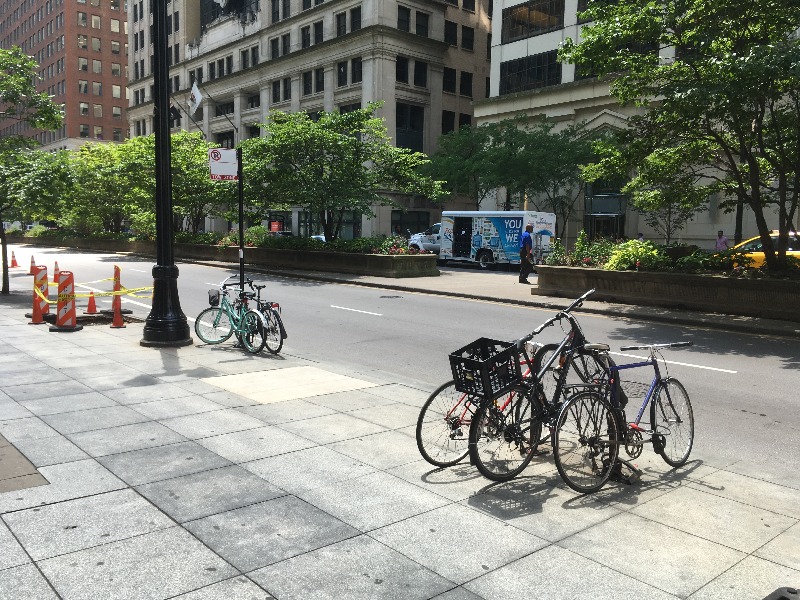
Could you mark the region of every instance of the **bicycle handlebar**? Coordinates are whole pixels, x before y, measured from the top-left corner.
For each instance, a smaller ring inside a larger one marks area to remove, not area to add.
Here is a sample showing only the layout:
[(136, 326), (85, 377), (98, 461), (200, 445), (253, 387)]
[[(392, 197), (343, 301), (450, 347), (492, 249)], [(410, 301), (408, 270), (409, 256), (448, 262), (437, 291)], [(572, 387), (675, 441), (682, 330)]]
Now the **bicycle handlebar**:
[(525, 343), (529, 341), (534, 337), (539, 334), (545, 329), (566, 316), (568, 314), (574, 309), (582, 304), (585, 300), (587, 298), (597, 290), (593, 288), (589, 290), (571, 303), (568, 307), (560, 311), (554, 316), (543, 323), (529, 334), (515, 341), (517, 349), (521, 349)]
[(693, 346), (693, 341), (682, 341), (684, 342), (664, 343), (658, 344), (640, 345), (624, 346), (620, 347), (620, 351), (637, 350), (644, 349), (649, 350), (653, 350), (659, 348), (667, 348), (686, 347)]

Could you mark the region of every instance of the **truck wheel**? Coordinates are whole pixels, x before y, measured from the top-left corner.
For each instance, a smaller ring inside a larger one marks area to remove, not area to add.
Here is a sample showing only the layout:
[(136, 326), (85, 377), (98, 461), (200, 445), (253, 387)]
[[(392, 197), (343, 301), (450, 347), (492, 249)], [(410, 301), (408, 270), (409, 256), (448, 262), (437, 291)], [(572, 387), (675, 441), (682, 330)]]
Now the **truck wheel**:
[(490, 265), (494, 267), (493, 255), (488, 251), (483, 250), (479, 253), (477, 257), (477, 261), (479, 265), (482, 269), (487, 269)]

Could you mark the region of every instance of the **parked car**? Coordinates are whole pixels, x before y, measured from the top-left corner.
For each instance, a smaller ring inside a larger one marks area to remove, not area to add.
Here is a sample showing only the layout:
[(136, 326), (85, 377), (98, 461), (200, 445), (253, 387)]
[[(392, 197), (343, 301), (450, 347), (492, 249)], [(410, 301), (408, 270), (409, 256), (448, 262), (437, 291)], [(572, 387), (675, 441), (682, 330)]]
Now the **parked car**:
[(320, 234), (318, 235), (314, 235), (310, 236), (311, 238), (322, 242), (325, 243), (326, 241), (325, 235)]
[(441, 246), (441, 236), (440, 231), (441, 227), (441, 223), (437, 223), (423, 232), (411, 235), (408, 244), (409, 248), (415, 248), (421, 250), (426, 250), (430, 252), (439, 254)]
[[(733, 250), (740, 252), (752, 260), (751, 267), (758, 268), (764, 264), (765, 258), (761, 237), (757, 236), (744, 241), (733, 247)], [(796, 232), (790, 232), (787, 252), (787, 256), (791, 256), (800, 260), (800, 235)], [(778, 238), (778, 231), (772, 231), (771, 236), (774, 247), (777, 248)]]

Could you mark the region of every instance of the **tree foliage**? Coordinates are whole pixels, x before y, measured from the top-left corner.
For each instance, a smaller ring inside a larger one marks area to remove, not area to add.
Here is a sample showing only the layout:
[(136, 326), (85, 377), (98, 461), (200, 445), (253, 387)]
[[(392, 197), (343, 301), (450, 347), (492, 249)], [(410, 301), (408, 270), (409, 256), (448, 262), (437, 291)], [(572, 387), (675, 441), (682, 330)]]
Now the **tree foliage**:
[[(7, 49), (0, 48), (0, 122), (15, 121), (26, 124), (33, 128), (48, 130), (55, 129), (62, 124), (61, 107), (53, 103), (48, 94), (36, 92), (35, 83), (37, 79), (38, 64), (18, 47)], [(33, 168), (50, 159), (37, 155), (26, 156), (24, 152), (35, 145), (35, 140), (18, 135), (0, 137), (0, 224), (7, 216), (38, 212), (42, 207), (40, 202), (35, 208), (31, 203), (33, 190), (41, 190), (43, 195), (35, 197), (37, 201), (46, 196), (51, 188), (46, 180), (41, 177), (41, 170)], [(9, 282), (7, 252), (7, 241), (5, 232), (0, 225), (0, 253), (2, 257), (2, 287), (0, 293), (9, 294)], [(26, 181), (31, 191), (22, 188), (21, 181)], [(54, 177), (53, 186), (58, 185), (58, 178)]]
[[(800, 5), (794, 0), (774, 0), (744, 3), (733, 0), (674, 0), (666, 3), (641, 0), (593, 1), (583, 16), (594, 21), (582, 29), (582, 41), (565, 40), (560, 58), (590, 67), (595, 74), (613, 77), (611, 91), (620, 102), (640, 105), (645, 113), (630, 119), (630, 138), (640, 141), (631, 155), (636, 167), (657, 168), (657, 181), (666, 182), (671, 176), (686, 183), (692, 181), (706, 194), (717, 191), (723, 195), (723, 207), (730, 209), (739, 200), (752, 210), (765, 250), (769, 270), (785, 269), (788, 234), (797, 216), (800, 167), (800, 39), (795, 35), (800, 18)], [(773, 247), (768, 219), (771, 211), (777, 212), (778, 248)], [(645, 176), (634, 188), (644, 191), (651, 183)], [(666, 193), (665, 202), (674, 200), (672, 193)]]
[(349, 211), (370, 216), (374, 204), (384, 205), (393, 203), (386, 192), (423, 195), (435, 201), (442, 195), (441, 183), (420, 173), (420, 167), (428, 161), (423, 154), (392, 146), (387, 135), (383, 120), (373, 115), (380, 105), (371, 104), (366, 108), (346, 113), (322, 112), (315, 121), (305, 113), (288, 114), (274, 111), (263, 126), (269, 135), (246, 140), (242, 143), (244, 174), (248, 203), (273, 208), (295, 205), (301, 206), (319, 220), (327, 240), (336, 239), (340, 233), (345, 213)]

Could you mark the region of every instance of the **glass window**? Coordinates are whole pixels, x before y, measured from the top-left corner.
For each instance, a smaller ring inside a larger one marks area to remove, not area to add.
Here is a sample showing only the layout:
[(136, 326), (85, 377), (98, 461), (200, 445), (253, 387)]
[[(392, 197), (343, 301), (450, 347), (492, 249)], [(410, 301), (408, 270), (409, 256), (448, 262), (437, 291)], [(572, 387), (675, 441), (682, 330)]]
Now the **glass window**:
[(311, 71), (302, 73), (302, 82), (303, 96), (312, 94), (313, 88), (313, 75)]
[(461, 128), (467, 126), (471, 126), (471, 124), (472, 118), (470, 114), (459, 113), (459, 128)]
[(79, 105), (79, 112), (81, 116), (88, 116), (89, 112), (89, 103), (85, 102), (80, 102)]
[(92, 82), (92, 86), (93, 94), (98, 96), (102, 96), (102, 83), (100, 82)]
[(88, 138), (89, 136), (89, 125), (85, 124), (80, 124), (79, 127), (79, 136), (82, 138)]
[(279, 22), (280, 18), (280, 0), (271, 0), (271, 19), (273, 24)]
[(424, 107), (397, 102), (396, 107), (396, 146), (402, 147), (421, 152), (425, 150), (423, 148), (424, 132)]
[(179, 12), (176, 11), (173, 16), (173, 30), (176, 32), (180, 31), (179, 30)]
[(282, 54), (284, 55), (289, 54), (291, 45), (290, 42), (290, 34), (288, 33), (281, 36)]
[(308, 48), (311, 44), (311, 30), (310, 26), (306, 26), (301, 28), (301, 48)]
[(273, 104), (281, 102), (281, 86), (280, 81), (273, 81), (272, 84), (272, 96), (271, 101)]
[(409, 67), (408, 58), (400, 56), (398, 56), (396, 60), (396, 81), (402, 83), (408, 83)]
[(88, 58), (78, 57), (78, 67), (79, 71), (87, 71), (88, 73)]
[(119, 85), (112, 84), (112, 97), (115, 98), (121, 98), (121, 86)]
[(96, 126), (98, 125), (94, 126), (94, 138), (102, 140), (103, 138), (103, 127), (101, 126)]
[(112, 117), (116, 119), (118, 119), (122, 117), (122, 111), (121, 107), (117, 106), (113, 106), (112, 109)]
[(121, 76), (121, 65), (117, 63), (111, 63), (111, 74), (114, 76)]
[(362, 59), (359, 57), (351, 60), (351, 81), (353, 84), (362, 82)]
[(443, 91), (446, 92), (456, 94), (456, 86), (457, 74), (455, 69), (444, 67), (443, 74)]
[(79, 93), (84, 94), (88, 94), (88, 81), (86, 80), (78, 80), (79, 92)]
[(240, 59), (241, 69), (246, 69), (250, 67), (249, 61), (250, 57), (249, 50), (241, 50), (240, 53)]
[(85, 49), (89, 48), (88, 47), (88, 36), (79, 33), (78, 38), (78, 48)]
[(460, 95), (468, 97), (472, 97), (472, 87), (473, 77), (471, 72), (461, 71), (460, 90)]
[(120, 128), (114, 128), (113, 131), (113, 141), (118, 142), (124, 141), (123, 140), (123, 136), (122, 129)]
[(346, 86), (348, 82), (348, 64), (346, 61), (337, 63), (337, 86)]
[(119, 33), (120, 31), (120, 21), (117, 19), (110, 19), (110, 26), (111, 32), (115, 33)]
[(564, 0), (531, 0), (527, 2), (502, 10), (501, 43), (505, 44), (516, 40), (523, 39), (563, 28), (565, 4)]
[(91, 18), (91, 27), (95, 29), (100, 29), (101, 27), (101, 20), (100, 16), (96, 15), (92, 15)]
[(451, 111), (446, 111), (442, 111), (442, 135), (446, 134), (455, 130), (455, 113)]
[(111, 52), (114, 54), (120, 54), (120, 42), (116, 41), (111, 41)]
[(314, 44), (318, 44), (323, 42), (323, 21), (318, 21), (313, 24), (314, 34)]
[(261, 102), (260, 98), (260, 94), (255, 94), (247, 97), (247, 107), (251, 109), (254, 108), (260, 107)]
[(350, 28), (351, 32), (356, 31), (361, 29), (361, 7), (357, 7), (350, 10), (350, 19), (351, 23)]
[(310, 9), (312, 5), (312, 1), (310, 0), (302, 0), (302, 10), (306, 10)]
[(462, 9), (474, 12), (475, 10), (475, 0), (462, 0)]
[(424, 37), (428, 37), (429, 33), (429, 14), (417, 11), (416, 16), (416, 34)]
[(95, 118), (102, 118), (103, 116), (103, 108), (101, 104), (94, 104), (93, 109), (93, 113)]
[(259, 62), (259, 46), (255, 46), (250, 49), (251, 59), (251, 65), (256, 66)]
[(340, 13), (335, 16), (336, 28), (336, 36), (344, 36), (347, 32), (347, 13)]
[(414, 65), (414, 85), (420, 87), (427, 87), (427, 71), (428, 65), (426, 62), (415, 60)]
[(458, 46), (457, 37), (458, 25), (454, 22), (445, 20), (444, 37), (444, 41), (452, 46)]
[(283, 78), (283, 100), (287, 100), (291, 99), (291, 78)]
[(475, 31), (472, 27), (462, 26), (462, 49), (472, 51), (474, 46), (474, 39)]
[(561, 84), (561, 64), (557, 59), (557, 50), (500, 63), (500, 70), (499, 94), (501, 95)]
[(78, 11), (77, 16), (77, 22), (78, 26), (87, 26), (87, 13)]
[(102, 64), (100, 60), (93, 60), (92, 63), (92, 69), (93, 73), (100, 74), (102, 71)]
[(397, 27), (399, 30), (409, 32), (410, 30), (411, 15), (411, 11), (408, 7), (398, 6), (398, 22)]
[(291, 15), (291, 9), (290, 11), (291, 4), (291, 0), (283, 0), (282, 3), (282, 12), (283, 10), (282, 18), (285, 19), (289, 18)]
[(324, 91), (324, 68), (319, 68), (315, 70), (315, 92), (319, 93)]
[(277, 37), (270, 40), (270, 58), (275, 59), (280, 56), (280, 41)]
[(92, 37), (92, 50), (95, 51), (101, 51), (101, 42), (100, 38), (94, 37)]

